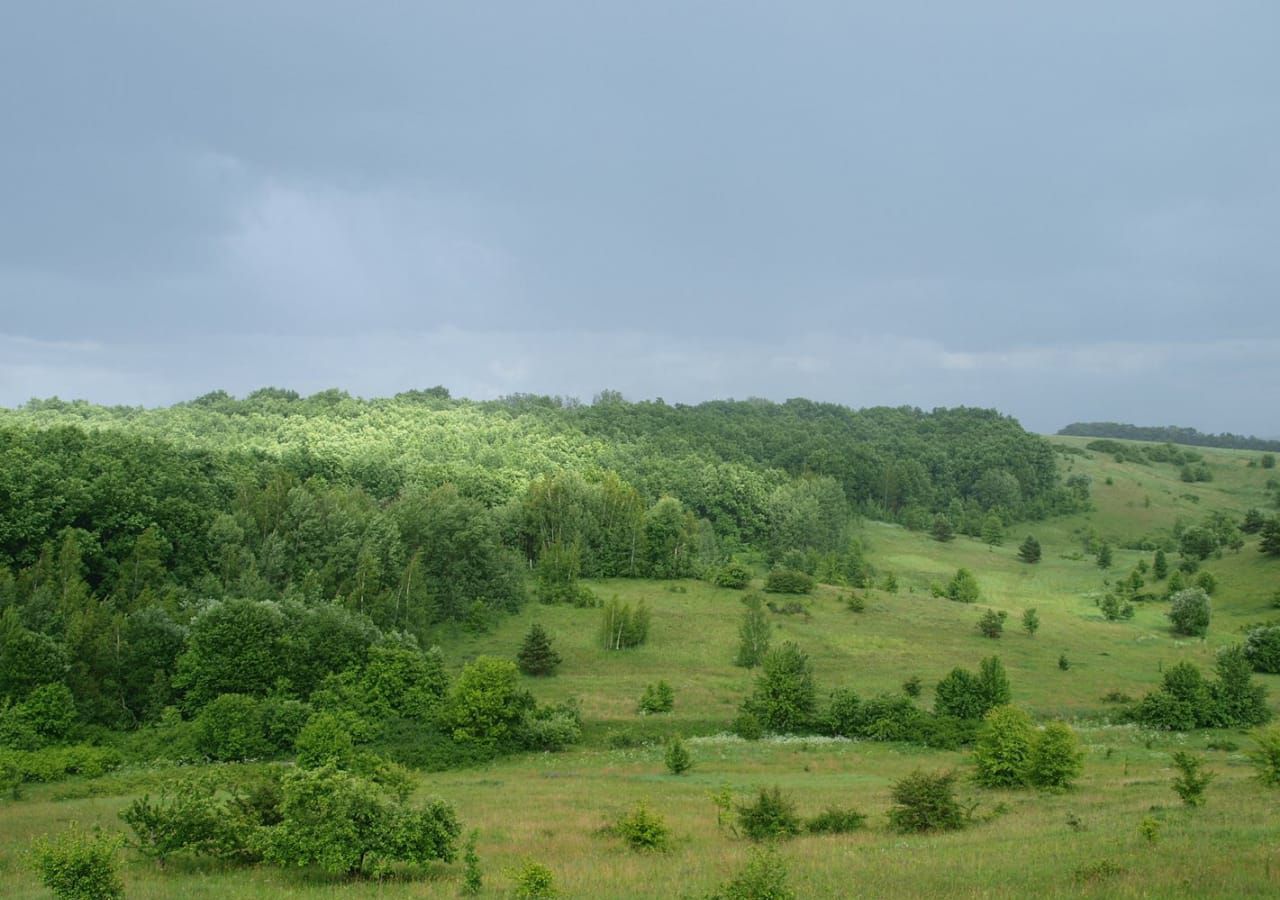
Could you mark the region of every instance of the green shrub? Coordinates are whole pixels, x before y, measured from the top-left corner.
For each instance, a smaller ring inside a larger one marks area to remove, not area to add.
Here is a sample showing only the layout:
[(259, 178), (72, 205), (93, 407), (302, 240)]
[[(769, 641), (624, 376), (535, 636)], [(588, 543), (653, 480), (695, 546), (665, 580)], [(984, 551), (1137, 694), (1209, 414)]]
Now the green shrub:
[(922, 681), (919, 675), (914, 675), (903, 682), (902, 689), (909, 697), (918, 698), (922, 691)]
[(731, 726), (733, 733), (747, 741), (758, 741), (764, 736), (764, 728), (757, 716), (747, 710), (735, 717)]
[(571, 699), (563, 702), (534, 708), (527, 713), (523, 727), (522, 746), (527, 749), (545, 752), (560, 752), (579, 742), (582, 735), (582, 723), (581, 714), (576, 701)]
[(664, 762), (669, 772), (674, 775), (681, 775), (692, 767), (693, 763), (691, 755), (681, 739), (675, 736), (668, 744), (664, 756)]
[(460, 892), (463, 896), (475, 896), (480, 894), (483, 887), (483, 880), (479, 857), (476, 848), (478, 836), (478, 830), (473, 829), (469, 834), (465, 844), (463, 857), (464, 865), (464, 877)]
[(1256, 770), (1255, 776), (1260, 783), (1268, 787), (1280, 787), (1280, 726), (1272, 726), (1265, 729), (1259, 729), (1252, 734), (1257, 746), (1248, 752), (1248, 756)]
[(1178, 750), (1173, 753), (1173, 763), (1178, 772), (1171, 786), (1187, 806), (1197, 807), (1205, 804), (1204, 793), (1208, 785), (1216, 778), (1216, 774), (1204, 769), (1204, 760), (1186, 751)]
[(452, 861), (461, 829), (452, 806), (435, 799), (422, 808), (411, 808), (400, 799), (386, 797), (384, 789), (372, 781), (327, 765), (316, 769), (299, 769), (284, 776), (280, 823), (263, 831), (259, 842), (265, 860), (289, 867), (315, 865), (334, 876), (383, 872), (394, 862), (425, 864), (435, 860)]
[(59, 781), (70, 775), (80, 775), (91, 778), (99, 777), (123, 765), (123, 755), (116, 748), (84, 745), (71, 745), (60, 747), (47, 747), (34, 751), (14, 750), (0, 750), (0, 768), (7, 772), (15, 784), (36, 782), (47, 783)]
[(261, 705), (258, 700), (243, 694), (220, 694), (201, 709), (195, 720), (196, 749), (210, 759), (217, 761), (240, 761), (267, 756), (271, 749), (266, 738)]
[(356, 752), (349, 715), (329, 712), (319, 712), (311, 716), (296, 738), (295, 747), (297, 764), (303, 768), (318, 768), (327, 764), (342, 768), (350, 768), (355, 759)]
[(820, 834), (837, 834), (853, 832), (862, 828), (866, 820), (866, 816), (852, 808), (842, 809), (831, 805), (821, 813), (805, 821), (805, 828), (809, 833)]
[(1034, 730), (1029, 717), (1024, 711), (1012, 706), (1000, 706), (987, 713), (979, 732), (974, 752), (975, 781), (985, 787), (1015, 787), (1026, 783), (1034, 736)]
[(988, 609), (980, 618), (976, 627), (983, 636), (994, 639), (1000, 638), (1003, 633), (1004, 622), (1007, 617), (1007, 612)]
[(650, 812), (644, 803), (640, 802), (633, 807), (630, 812), (619, 818), (607, 831), (621, 838), (631, 849), (641, 852), (664, 852), (670, 848), (670, 830), (661, 817)]
[(742, 598), (742, 602), (745, 607), (739, 630), (739, 646), (735, 660), (735, 665), (747, 668), (753, 668), (760, 665), (769, 648), (772, 628), (764, 611), (763, 600), (757, 592), (751, 592)]
[(0, 706), (0, 746), (26, 750), (36, 750), (48, 744), (64, 740), (69, 736), (77, 718), (74, 700), (69, 687), (59, 682), (36, 686), (21, 703), (10, 706)]
[(742, 564), (735, 562), (731, 562), (715, 570), (712, 580), (716, 586), (733, 589), (744, 589), (749, 586), (751, 578), (751, 572)]
[(744, 703), (743, 711), (754, 714), (765, 730), (776, 733), (802, 733), (812, 725), (816, 708), (816, 689), (811, 664), (806, 654), (794, 643), (788, 642), (766, 654), (762, 664), (762, 674), (757, 677), (753, 693)]
[(1050, 790), (1066, 790), (1082, 771), (1084, 755), (1075, 732), (1063, 722), (1052, 722), (1035, 736), (1032, 744), (1027, 771), (1028, 781), (1035, 787)]
[(514, 893), (515, 900), (553, 900), (560, 895), (554, 884), (554, 876), (549, 868), (532, 860), (526, 860), (520, 869), (513, 873)]
[(760, 841), (790, 838), (801, 833), (802, 824), (792, 801), (782, 793), (778, 786), (769, 789), (761, 788), (754, 801), (737, 806), (738, 822), (742, 833), (751, 840)]
[(43, 884), (60, 900), (113, 900), (124, 896), (117, 855), (123, 839), (119, 836), (85, 832), (73, 824), (69, 829), (52, 838), (46, 837), (38, 838), (31, 847), (31, 861)]
[(972, 573), (967, 568), (959, 568), (944, 590), (945, 596), (955, 602), (968, 603), (976, 603), (980, 598), (980, 589)]
[(134, 801), (120, 813), (120, 818), (133, 831), (131, 846), (143, 855), (155, 859), (162, 865), (172, 855), (182, 852), (224, 858), (252, 858), (246, 843), (253, 826), (275, 818), (278, 795), (268, 803), (263, 803), (256, 793), (248, 793), (242, 798), (219, 797), (219, 783), (207, 776), (193, 776), (164, 783), (155, 801), (148, 794)]
[(1208, 594), (1202, 588), (1191, 588), (1179, 591), (1171, 597), (1171, 605), (1167, 615), (1173, 626), (1174, 631), (1183, 635), (1203, 637), (1207, 633), (1211, 616), (1211, 602)]
[(791, 569), (775, 569), (769, 573), (766, 579), (764, 590), (770, 593), (807, 594), (814, 590), (815, 582), (813, 577), (802, 571)]
[(442, 724), (458, 743), (474, 743), (491, 748), (495, 752), (519, 747), (524, 736), (523, 728), (527, 713), (535, 707), (532, 694), (520, 687), (518, 668), (512, 661), (482, 656), (468, 663), (455, 681), (441, 712)]
[(602, 643), (605, 649), (618, 650), (636, 647), (647, 641), (650, 623), (650, 613), (642, 599), (634, 610), (629, 604), (620, 603), (616, 598), (604, 606), (600, 634)]
[(796, 900), (797, 894), (787, 886), (787, 868), (773, 847), (759, 850), (754, 850), (748, 862), (736, 875), (709, 896), (707, 900)]
[(648, 684), (638, 704), (638, 711), (643, 714), (657, 714), (669, 712), (674, 708), (674, 692), (670, 685), (662, 679), (655, 683)]
[(917, 770), (895, 782), (891, 793), (893, 805), (888, 814), (891, 826), (899, 832), (908, 833), (955, 830), (965, 827), (967, 817), (954, 795), (956, 773), (950, 771), (930, 773)]
[(1257, 626), (1247, 632), (1244, 645), (1244, 653), (1255, 672), (1280, 674), (1280, 624)]
[(866, 608), (866, 603), (863, 597), (855, 593), (850, 593), (844, 599), (845, 606), (850, 612), (860, 613), (864, 612)]

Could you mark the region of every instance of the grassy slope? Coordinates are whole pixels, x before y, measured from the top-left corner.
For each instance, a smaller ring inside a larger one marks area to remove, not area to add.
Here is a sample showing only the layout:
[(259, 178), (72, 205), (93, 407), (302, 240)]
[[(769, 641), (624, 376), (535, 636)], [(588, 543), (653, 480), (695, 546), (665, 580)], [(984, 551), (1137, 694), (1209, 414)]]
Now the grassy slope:
[[(750, 686), (750, 675), (731, 665), (741, 594), (696, 583), (611, 582), (593, 585), (600, 594), (649, 603), (654, 621), (648, 646), (612, 654), (596, 648), (597, 611), (532, 606), (485, 635), (458, 635), (448, 650), (457, 665), (477, 654), (511, 655), (531, 620), (548, 626), (565, 661), (558, 676), (529, 682), (542, 701), (577, 695), (590, 724), (588, 745), (571, 753), (506, 760), (482, 769), (422, 776), (422, 791), (453, 799), (468, 826), (478, 827), (491, 897), (509, 888), (505, 872), (527, 855), (551, 865), (569, 896), (670, 897), (706, 892), (747, 857), (745, 842), (717, 831), (707, 792), (726, 782), (740, 792), (778, 782), (810, 813), (836, 801), (871, 813), (869, 830), (853, 836), (798, 839), (782, 848), (800, 896), (1077, 896), (1267, 895), (1280, 891), (1280, 844), (1274, 818), (1276, 799), (1253, 787), (1241, 752), (1208, 751), (1218, 777), (1205, 810), (1185, 814), (1168, 787), (1170, 749), (1225, 739), (1248, 745), (1241, 735), (1151, 735), (1134, 728), (1095, 725), (1103, 693), (1115, 689), (1137, 696), (1159, 680), (1159, 667), (1187, 658), (1203, 665), (1246, 624), (1275, 616), (1268, 599), (1280, 584), (1280, 563), (1257, 554), (1255, 542), (1206, 566), (1221, 582), (1210, 637), (1204, 642), (1175, 639), (1163, 619), (1163, 604), (1150, 604), (1128, 623), (1105, 623), (1091, 601), (1107, 576), (1088, 557), (1073, 559), (1088, 526), (1116, 542), (1134, 542), (1219, 507), (1237, 513), (1265, 502), (1265, 471), (1245, 467), (1250, 453), (1205, 450), (1216, 477), (1210, 484), (1185, 485), (1171, 466), (1118, 465), (1104, 457), (1064, 457), (1064, 468), (1093, 476), (1096, 512), (1031, 526), (1045, 550), (1036, 567), (1017, 562), (1014, 549), (1025, 528), (994, 550), (964, 537), (945, 545), (892, 526), (870, 523), (864, 529), (876, 567), (896, 572), (902, 587), (897, 596), (871, 590), (865, 613), (848, 613), (834, 588), (820, 588), (811, 602), (812, 618), (775, 616), (777, 640), (794, 639), (811, 654), (822, 691), (844, 685), (866, 694), (895, 690), (905, 677), (918, 673), (929, 687), (949, 669), (997, 652), (1008, 667), (1016, 701), (1040, 717), (1075, 718), (1090, 750), (1080, 787), (1063, 796), (965, 790), (981, 802), (979, 813), (1007, 804), (1007, 812), (957, 835), (902, 838), (884, 829), (889, 784), (913, 768), (965, 765), (964, 755), (875, 743), (693, 741), (697, 767), (682, 779), (664, 775), (660, 748), (609, 749), (601, 732), (648, 726), (707, 735), (725, 726)], [(126, 871), (131, 894), (142, 897), (375, 893), (390, 896), (455, 896), (459, 866), (441, 867), (427, 880), (337, 886), (271, 870), (185, 864), (163, 873), (137, 861)], [(0, 894), (41, 896), (15, 853), (30, 837), (74, 819), (116, 828), (115, 814), (146, 781), (146, 774), (42, 787), (0, 813)], [(669, 820), (679, 840), (670, 856), (636, 857), (596, 830), (640, 798)], [(985, 603), (973, 608), (931, 598), (927, 588), (963, 565), (977, 573)], [(665, 677), (677, 690), (674, 714), (641, 722), (634, 706), (646, 683)], [(980, 637), (973, 624), (986, 603), (1012, 614), (1003, 640)], [(1123, 873), (1091, 881), (1075, 878), (1076, 869), (1105, 860), (1119, 864)], [(1042, 631), (1031, 639), (1017, 629), (1018, 615), (1030, 605), (1041, 611)], [(1137, 827), (1146, 814), (1164, 820), (1161, 841), (1148, 847)], [(1148, 554), (1118, 549), (1112, 578)], [(1273, 704), (1280, 699), (1280, 678), (1269, 676)], [(1073, 662), (1065, 673), (1056, 666), (1060, 652)], [(1069, 814), (1082, 820), (1085, 831), (1067, 827)]]

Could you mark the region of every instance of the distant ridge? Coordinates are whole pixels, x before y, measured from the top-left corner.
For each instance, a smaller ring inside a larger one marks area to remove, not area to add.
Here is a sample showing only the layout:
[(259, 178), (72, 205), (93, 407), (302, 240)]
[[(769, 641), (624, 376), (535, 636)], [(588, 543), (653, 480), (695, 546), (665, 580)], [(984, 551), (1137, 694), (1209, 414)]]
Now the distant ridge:
[(1264, 439), (1252, 436), (1243, 436), (1230, 433), (1212, 434), (1203, 433), (1193, 428), (1174, 426), (1138, 426), (1130, 424), (1110, 422), (1080, 422), (1069, 424), (1056, 433), (1066, 436), (1082, 436), (1173, 443), (1186, 445), (1219, 448), (1271, 451), (1280, 451), (1280, 440)]

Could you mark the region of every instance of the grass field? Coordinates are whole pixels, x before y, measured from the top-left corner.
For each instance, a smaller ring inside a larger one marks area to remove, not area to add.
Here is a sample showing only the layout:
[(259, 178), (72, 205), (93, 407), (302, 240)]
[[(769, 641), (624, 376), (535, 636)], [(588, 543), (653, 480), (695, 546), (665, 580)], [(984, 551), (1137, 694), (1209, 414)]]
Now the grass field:
[[(891, 781), (915, 769), (967, 768), (967, 755), (907, 745), (794, 738), (747, 742), (723, 734), (751, 684), (751, 675), (732, 665), (742, 593), (693, 582), (609, 581), (590, 585), (600, 596), (647, 603), (654, 616), (649, 642), (633, 651), (609, 652), (598, 647), (599, 610), (530, 606), (486, 633), (449, 635), (445, 651), (455, 667), (480, 654), (512, 656), (531, 622), (543, 623), (565, 660), (556, 677), (527, 680), (539, 701), (578, 697), (588, 726), (585, 744), (565, 754), (513, 757), (477, 769), (420, 775), (418, 791), (453, 801), (468, 828), (477, 828), (488, 897), (506, 895), (510, 870), (528, 857), (549, 865), (566, 897), (703, 897), (747, 859), (750, 843), (718, 828), (709, 792), (728, 783), (741, 798), (756, 787), (779, 784), (811, 815), (831, 803), (855, 806), (870, 816), (865, 831), (845, 836), (801, 837), (780, 848), (800, 897), (1280, 896), (1280, 793), (1257, 787), (1244, 754), (1251, 740), (1241, 733), (1163, 734), (1106, 722), (1109, 690), (1139, 696), (1159, 681), (1161, 669), (1185, 659), (1209, 669), (1216, 649), (1239, 640), (1243, 626), (1280, 617), (1269, 599), (1280, 586), (1280, 561), (1258, 554), (1255, 540), (1204, 565), (1220, 582), (1207, 640), (1178, 639), (1167, 626), (1164, 602), (1144, 604), (1131, 622), (1105, 622), (1094, 603), (1107, 578), (1117, 578), (1150, 553), (1119, 549), (1108, 573), (1079, 552), (1088, 528), (1117, 543), (1133, 544), (1221, 508), (1235, 515), (1268, 504), (1267, 471), (1248, 467), (1251, 453), (1205, 450), (1214, 481), (1183, 484), (1175, 466), (1120, 464), (1098, 454), (1063, 457), (1063, 471), (1092, 477), (1095, 512), (1015, 527), (1000, 548), (962, 537), (945, 545), (895, 526), (867, 522), (862, 531), (873, 565), (898, 576), (899, 593), (868, 590), (866, 611), (850, 613), (840, 600), (845, 590), (821, 586), (809, 600), (810, 617), (774, 615), (775, 643), (793, 639), (811, 656), (821, 694), (843, 686), (867, 695), (898, 690), (904, 679), (919, 674), (930, 706), (932, 685), (955, 665), (975, 668), (982, 657), (998, 653), (1008, 670), (1015, 702), (1040, 719), (1065, 718), (1075, 723), (1089, 751), (1080, 784), (1067, 794), (980, 790), (963, 781), (961, 792), (978, 804), (974, 826), (949, 835), (907, 837), (890, 832), (885, 818)], [(132, 858), (125, 869), (128, 897), (457, 896), (462, 865), (441, 866), (423, 877), (335, 883), (309, 873), (178, 861), (163, 870)], [(20, 855), (33, 837), (76, 821), (118, 830), (117, 812), (159, 776), (153, 771), (123, 771), (95, 781), (75, 780), (31, 789), (23, 801), (0, 801), (0, 896), (45, 897)], [(667, 854), (636, 855), (599, 829), (641, 799), (667, 820), (677, 839)], [(1187, 811), (1169, 787), (1172, 749), (1201, 749), (1217, 774), (1204, 809)], [(615, 749), (611, 735), (644, 730), (688, 735), (696, 767), (682, 778), (665, 774), (660, 745)], [(984, 599), (973, 607), (931, 597), (928, 585), (948, 579), (960, 565), (976, 573)], [(641, 718), (635, 706), (646, 684), (662, 677), (676, 689), (675, 710), (667, 716)], [(986, 606), (1010, 612), (1003, 638), (985, 639), (974, 626)], [(1018, 561), (1015, 548), (1027, 532), (1041, 540), (1044, 560), (1033, 567)], [(1029, 606), (1040, 612), (1041, 631), (1029, 638), (1017, 623)], [(1274, 709), (1280, 712), (1280, 676), (1263, 676)], [(1139, 832), (1145, 816), (1161, 823), (1154, 844)], [(1054, 438), (1081, 447), (1088, 439)]]

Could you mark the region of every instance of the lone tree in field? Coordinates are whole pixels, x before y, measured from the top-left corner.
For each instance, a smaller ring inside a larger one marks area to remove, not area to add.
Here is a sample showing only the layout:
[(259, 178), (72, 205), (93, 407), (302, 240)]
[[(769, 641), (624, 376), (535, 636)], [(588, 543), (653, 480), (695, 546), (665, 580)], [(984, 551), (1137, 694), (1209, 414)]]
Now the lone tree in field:
[(904, 833), (957, 830), (966, 825), (966, 815), (954, 795), (956, 772), (950, 771), (930, 774), (918, 770), (894, 783), (891, 794), (894, 805), (888, 813), (891, 826), (897, 831)]
[(1211, 616), (1211, 607), (1209, 595), (1202, 588), (1189, 588), (1173, 595), (1168, 616), (1175, 632), (1185, 635), (1203, 637), (1207, 633)]
[(744, 702), (743, 711), (754, 715), (766, 730), (777, 734), (800, 733), (806, 730), (811, 723), (816, 712), (816, 689), (811, 664), (806, 654), (794, 643), (786, 642), (780, 647), (769, 652), (763, 659), (761, 675), (757, 677), (753, 694)]
[(1280, 555), (1280, 516), (1269, 519), (1261, 528), (1260, 532), (1259, 551), (1271, 555)]
[(998, 546), (1002, 544), (1004, 537), (1004, 525), (1000, 517), (995, 512), (991, 512), (985, 518), (982, 525), (981, 536), (983, 542), (991, 546)]
[(1004, 622), (1008, 614), (1004, 611), (997, 611), (988, 609), (980, 619), (977, 625), (978, 630), (986, 637), (994, 639), (1000, 638), (1003, 633)]
[(1155, 580), (1164, 580), (1168, 575), (1169, 569), (1166, 555), (1164, 549), (1156, 549), (1152, 564), (1152, 574)]
[(549, 635), (539, 623), (533, 623), (527, 633), (517, 654), (517, 663), (524, 674), (534, 676), (547, 676), (552, 674), (562, 661), (561, 657), (552, 646)]
[(1103, 543), (1099, 548), (1096, 557), (1097, 566), (1102, 569), (1109, 569), (1113, 562), (1113, 552), (1109, 543)]
[(744, 597), (742, 602), (746, 608), (739, 629), (740, 642), (735, 660), (735, 665), (750, 669), (760, 665), (769, 649), (771, 626), (766, 615), (762, 601), (758, 594), (752, 593)]
[(1022, 616), (1022, 627), (1030, 637), (1034, 637), (1040, 626), (1040, 620), (1038, 612), (1035, 608), (1030, 608), (1025, 610)]
[(968, 569), (961, 567), (956, 573), (945, 589), (946, 596), (953, 601), (965, 603), (976, 603), (980, 598), (980, 592), (978, 584), (972, 573)]
[(1034, 564), (1040, 562), (1042, 553), (1040, 542), (1035, 537), (1028, 535), (1019, 547), (1018, 556), (1021, 561), (1028, 564)]

